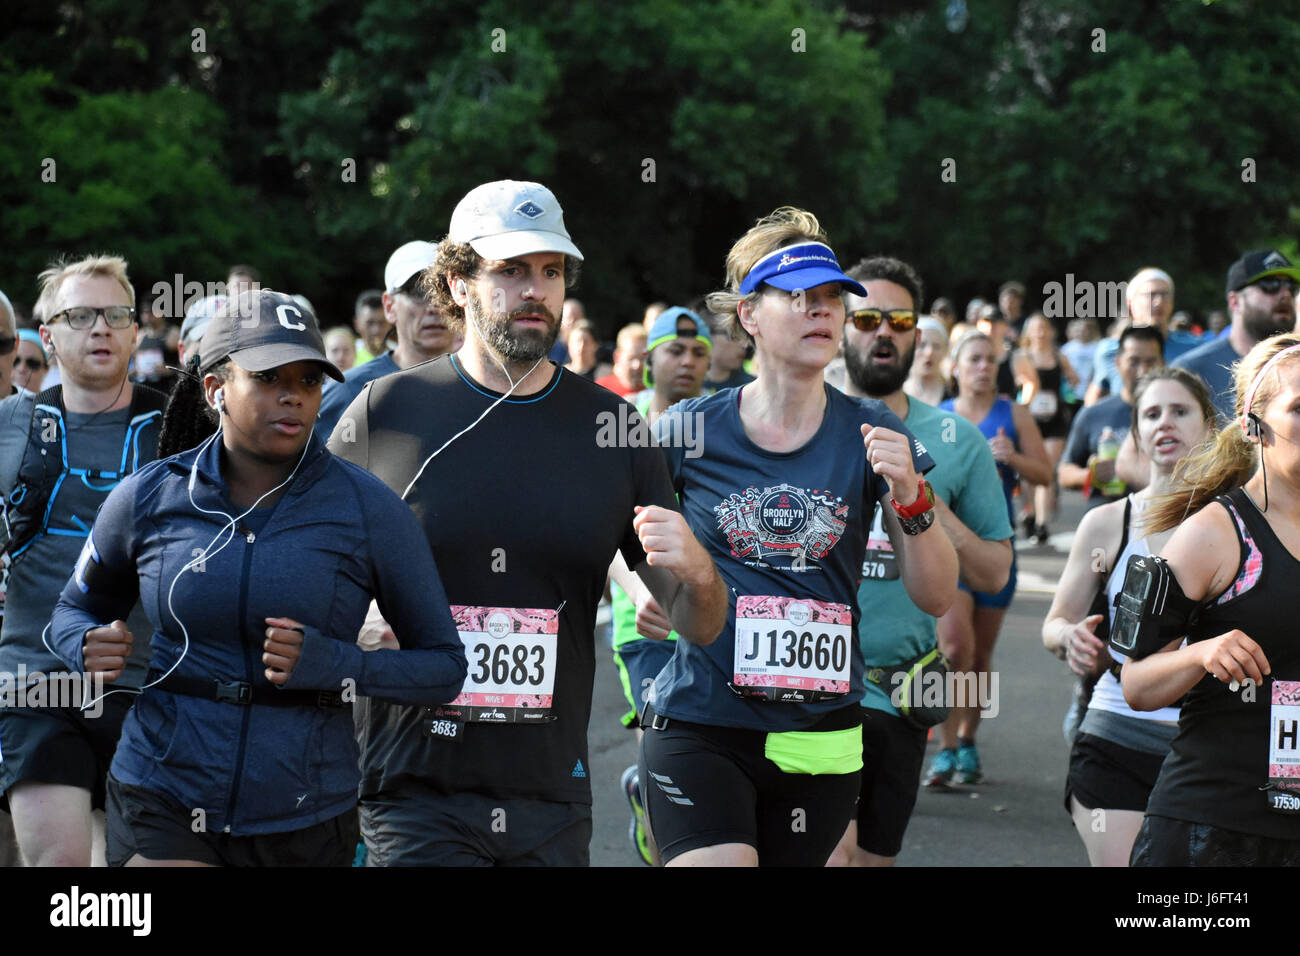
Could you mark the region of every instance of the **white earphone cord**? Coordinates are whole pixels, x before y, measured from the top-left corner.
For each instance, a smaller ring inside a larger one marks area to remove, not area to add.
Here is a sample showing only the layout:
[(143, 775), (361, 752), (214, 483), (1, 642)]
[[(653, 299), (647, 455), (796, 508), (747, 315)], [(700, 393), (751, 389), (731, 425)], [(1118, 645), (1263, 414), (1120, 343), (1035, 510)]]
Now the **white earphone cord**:
[(546, 354), (539, 358), (532, 368), (517, 381), (512, 379), (508, 370), (488, 343), (480, 328), (476, 316), (469, 316), (468, 309), (466, 313), (474, 325), (480, 339), (486, 347), (489, 354), (502, 370), (511, 385), (510, 389), (485, 410), (474, 422), (451, 437), (439, 448), (426, 458), (400, 497), (404, 500), (416, 484), (431, 461), (454, 441), (474, 428), (495, 408), (513, 394), (519, 385), (531, 375), (547, 357)]
[[(227, 521), (199, 555), (183, 566), (173, 579), (169, 587), (167, 601), (168, 611), (181, 629), (184, 638), (182, 653), (161, 677), (142, 686), (137, 692), (122, 687), (110, 690), (82, 706), (83, 712), (111, 694), (121, 692), (137, 694), (166, 680), (176, 669), (188, 653), (190, 642), (188, 630), (175, 611), (172, 600), (175, 586), (184, 573), (214, 557), (233, 541), (237, 531), (238, 522), (254, 510), (261, 501), (291, 482), (305, 458), (315, 428), (314, 421), (301, 455), (290, 474), (285, 480), (259, 497), (251, 506), (235, 518), (223, 511), (214, 511), (201, 507), (194, 501), (193, 492), (197, 474), (197, 462), (207, 447), (221, 435), (223, 429), (219, 420), (217, 431), (205, 441), (196, 454), (188, 483), (188, 495), (191, 505), (201, 513), (225, 517)], [(214, 552), (208, 552), (228, 530), (230, 536)], [(51, 651), (43, 633), (42, 640)]]

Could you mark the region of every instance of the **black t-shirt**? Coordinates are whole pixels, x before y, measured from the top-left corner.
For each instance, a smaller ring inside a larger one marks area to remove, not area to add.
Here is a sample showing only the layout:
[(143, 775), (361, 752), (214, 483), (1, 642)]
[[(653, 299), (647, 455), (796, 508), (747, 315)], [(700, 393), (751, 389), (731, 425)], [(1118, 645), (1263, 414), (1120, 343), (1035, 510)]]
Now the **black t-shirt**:
[[(1261, 685), (1234, 691), (1208, 673), (1189, 692), (1180, 712), (1179, 729), (1149, 800), (1147, 813), (1272, 838), (1300, 841), (1300, 799), (1267, 788), (1270, 776), (1270, 743), (1280, 736), (1279, 764), (1292, 773), (1300, 755), (1300, 738), (1295, 717), (1300, 698), (1300, 644), (1296, 639), (1292, 599), (1300, 587), (1300, 562), (1289, 553), (1244, 491), (1239, 488), (1218, 501), (1230, 501), (1236, 513), (1233, 518), (1241, 539), (1243, 526), (1255, 548), (1241, 541), (1241, 566), (1230, 588), (1203, 610), (1187, 637), (1189, 645), (1240, 629), (1261, 647), (1272, 670)], [(1278, 795), (1289, 813), (1269, 808)], [(1290, 777), (1291, 793), (1300, 791), (1300, 777)], [(1281, 724), (1273, 724), (1274, 710)]]
[[(648, 443), (649, 432), (633, 408), (612, 392), (558, 368), (541, 392), (503, 401), (472, 425), (501, 395), (471, 380), (450, 355), (374, 380), (345, 411), (328, 444), (333, 452), (368, 469), (401, 495), (429, 455), (472, 424), (430, 462), (406, 499), (428, 534), (451, 606), (559, 611), (551, 722), (462, 725), (456, 742), (426, 734), (424, 710), (368, 700), (357, 707), (358, 733), (362, 749), (362, 797), (399, 786), (403, 778), (415, 778), (436, 790), (590, 804), (587, 738), (595, 669), (595, 614), (614, 552), (620, 549), (629, 567), (636, 567), (645, 557), (632, 526), (635, 504), (677, 508), (663, 453)], [(471, 679), (479, 660), (470, 653)]]

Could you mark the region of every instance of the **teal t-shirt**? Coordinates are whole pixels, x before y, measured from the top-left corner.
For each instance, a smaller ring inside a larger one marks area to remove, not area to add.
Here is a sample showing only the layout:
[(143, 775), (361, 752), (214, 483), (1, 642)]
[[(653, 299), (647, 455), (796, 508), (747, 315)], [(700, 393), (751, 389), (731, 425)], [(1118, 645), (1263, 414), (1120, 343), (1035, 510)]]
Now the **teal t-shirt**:
[[(909, 398), (909, 410), (903, 424), (922, 442), (937, 465), (926, 477), (936, 493), (974, 534), (985, 540), (1005, 540), (1013, 536), (995, 460), (981, 431), (962, 416)], [(936, 645), (936, 619), (917, 608), (907, 596), (877, 503), (857, 597), (862, 612), (857, 637), (868, 667), (887, 667), (910, 661)], [(897, 714), (889, 699), (891, 687), (888, 681), (881, 685), (867, 680), (861, 706)]]

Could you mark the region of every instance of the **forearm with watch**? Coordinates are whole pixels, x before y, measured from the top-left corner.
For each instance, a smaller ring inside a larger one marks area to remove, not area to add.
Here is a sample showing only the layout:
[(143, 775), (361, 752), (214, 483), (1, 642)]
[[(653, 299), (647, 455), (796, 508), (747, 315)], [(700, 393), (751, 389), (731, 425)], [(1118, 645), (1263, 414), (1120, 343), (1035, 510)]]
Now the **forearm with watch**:
[(956, 553), (942, 526), (936, 528), (933, 491), (923, 477), (919, 482), (918, 494), (908, 505), (901, 505), (891, 496), (884, 514), (894, 540), (900, 566), (900, 575), (909, 597), (918, 608), (935, 617), (939, 617), (949, 609), (956, 593), (958, 566)]

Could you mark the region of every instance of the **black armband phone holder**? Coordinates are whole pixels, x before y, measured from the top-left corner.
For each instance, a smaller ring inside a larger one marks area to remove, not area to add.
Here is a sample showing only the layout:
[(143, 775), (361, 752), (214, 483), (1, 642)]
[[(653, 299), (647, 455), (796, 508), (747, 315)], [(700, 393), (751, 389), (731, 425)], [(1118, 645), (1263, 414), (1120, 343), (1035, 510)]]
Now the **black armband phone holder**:
[(1199, 603), (1187, 598), (1166, 560), (1154, 555), (1131, 555), (1128, 561), (1123, 586), (1114, 600), (1115, 611), (1110, 633), (1110, 645), (1131, 659), (1140, 659), (1159, 650), (1173, 641), (1183, 637), (1196, 620)]

